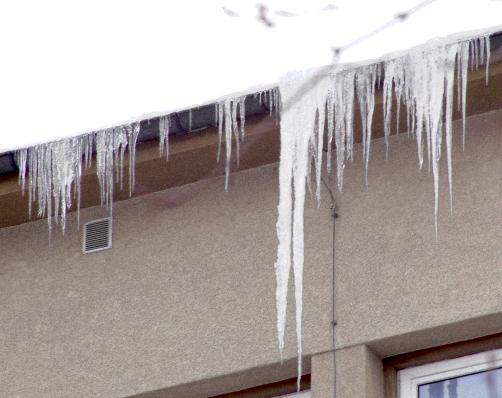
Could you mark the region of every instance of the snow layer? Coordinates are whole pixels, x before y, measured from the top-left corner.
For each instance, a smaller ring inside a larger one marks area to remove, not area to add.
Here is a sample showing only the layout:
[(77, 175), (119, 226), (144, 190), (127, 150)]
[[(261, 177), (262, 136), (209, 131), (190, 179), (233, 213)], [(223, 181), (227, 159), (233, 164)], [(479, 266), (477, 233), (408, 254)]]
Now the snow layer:
[[(153, 111), (157, 116), (207, 103), (238, 90), (264, 83), (276, 83), (285, 72), (330, 63), (333, 47), (343, 47), (380, 26), (398, 13), (416, 6), (421, 0), (388, 0), (381, 2), (366, 0), (342, 0), (338, 2), (318, 0), (266, 0), (274, 27), (270, 29), (257, 19), (256, 3), (245, 0), (204, 1), (200, 0), (171, 1), (159, 0), (142, 1), (132, 0), (87, 0), (83, 2), (70, 2), (62, 0), (19, 0), (0, 2), (0, 36), (10, 38), (0, 43), (2, 59), (10, 61), (0, 63), (0, 118), (2, 129), (0, 136), (0, 153), (150, 118)], [(500, 24), (502, 2), (491, 0), (443, 0), (432, 2), (408, 19), (343, 52), (341, 58), (344, 63), (374, 58), (391, 51), (409, 48), (433, 37)], [(237, 13), (240, 17), (230, 17), (223, 11), (222, 6)], [(329, 3), (336, 3), (337, 8), (330, 11), (320, 11)], [(280, 10), (298, 15), (291, 17), (280, 16)]]
[(452, 124), (455, 72), (457, 72), (458, 105), (461, 109), (465, 127), (465, 112), (467, 89), (467, 67), (476, 68), (485, 62), (488, 76), (489, 48), (489, 32), (474, 34), (434, 40), (405, 52), (388, 56), (376, 62), (356, 65), (338, 65), (289, 74), (282, 79), (279, 86), (282, 100), (280, 168), (279, 172), (280, 194), (278, 209), (277, 233), (279, 242), (275, 267), (277, 288), (276, 293), (278, 345), (283, 356), (288, 284), (291, 265), (293, 269), (296, 315), (296, 326), (298, 357), (298, 384), (301, 376), (302, 340), (302, 280), (304, 261), (304, 242), (303, 229), (305, 186), (309, 184), (311, 165), (315, 166), (316, 196), (320, 200), (320, 180), (324, 143), (324, 121), (327, 114), (327, 169), (331, 169), (331, 148), (333, 139), (336, 147), (336, 167), (338, 190), (342, 190), (345, 164), (354, 158), (354, 105), (357, 99), (361, 111), (363, 158), (366, 177), (369, 163), (376, 85), (382, 86), (384, 121), (384, 135), (387, 146), (392, 129), (391, 120), (393, 100), (398, 104), (396, 114), (399, 123), (399, 110), (401, 102), (405, 104), (409, 135), (416, 138), (419, 168), (423, 166), (425, 145), (427, 149), (427, 162), (432, 169), (435, 197), (434, 215), (437, 236), (438, 193), (439, 185), (439, 162), (442, 151), (442, 141), (445, 136), (449, 183), (451, 199), (452, 169), (451, 149), (452, 143)]

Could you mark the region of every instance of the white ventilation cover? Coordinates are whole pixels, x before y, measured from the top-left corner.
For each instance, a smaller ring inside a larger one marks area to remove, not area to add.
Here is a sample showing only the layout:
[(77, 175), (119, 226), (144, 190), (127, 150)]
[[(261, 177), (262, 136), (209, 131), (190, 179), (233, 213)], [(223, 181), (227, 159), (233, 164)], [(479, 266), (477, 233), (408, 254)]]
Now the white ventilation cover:
[(101, 219), (95, 220), (89, 222), (84, 225), (84, 232), (82, 249), (84, 254), (98, 251), (108, 249), (112, 247), (112, 222), (111, 218), (105, 218)]

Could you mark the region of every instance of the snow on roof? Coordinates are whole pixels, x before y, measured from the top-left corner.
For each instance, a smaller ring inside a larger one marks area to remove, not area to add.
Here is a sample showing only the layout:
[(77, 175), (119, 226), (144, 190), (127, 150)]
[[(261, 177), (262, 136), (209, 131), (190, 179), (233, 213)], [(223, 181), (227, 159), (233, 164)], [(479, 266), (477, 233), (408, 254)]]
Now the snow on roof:
[[(367, 0), (339, 0), (333, 5), (326, 1), (298, 1), (272, 0), (265, 2), (274, 27), (268, 27), (257, 19), (256, 5), (244, 0), (209, 2), (192, 0), (181, 2), (118, 0), (89, 0), (82, 2), (20, 0), (0, 3), (0, 35), (10, 38), (1, 43), (3, 61), (0, 65), (0, 153), (108, 127), (148, 118), (205, 103), (237, 91), (254, 92), (274, 86), (285, 72), (330, 63), (332, 59), (331, 47), (341, 47), (376, 28), (396, 14), (417, 5), (417, 0), (375, 2)], [(475, 1), (439, 0), (428, 4), (404, 22), (393, 26), (344, 52), (339, 61), (351, 62), (380, 57), (384, 53), (405, 49), (437, 36), (493, 26), (500, 23), (502, 2), (493, 0)]]

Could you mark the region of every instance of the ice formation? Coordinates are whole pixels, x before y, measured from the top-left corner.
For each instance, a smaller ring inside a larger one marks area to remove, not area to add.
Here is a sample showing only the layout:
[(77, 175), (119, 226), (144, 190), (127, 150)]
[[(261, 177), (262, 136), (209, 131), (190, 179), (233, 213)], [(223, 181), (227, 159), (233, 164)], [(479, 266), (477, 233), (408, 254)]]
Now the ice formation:
[(124, 151), (129, 147), (129, 192), (132, 196), (135, 179), (134, 167), (136, 142), (139, 132), (139, 123), (133, 123), (80, 136), (38, 145), (17, 151), (15, 157), (19, 170), (20, 184), (24, 194), (26, 175), (28, 179), (28, 191), (29, 217), (32, 213), (32, 205), (36, 202), (38, 207), (37, 216), (42, 217), (47, 217), (48, 227), (50, 232), (53, 222), (61, 225), (63, 233), (66, 225), (66, 213), (72, 205), (72, 197), (76, 197), (77, 217), (79, 216), (81, 194), (80, 185), (84, 167), (89, 169), (94, 151), (96, 159), (96, 172), (100, 187), (101, 204), (112, 210), (114, 184), (118, 181), (123, 186)]
[[(238, 168), (240, 161), (240, 144), (244, 138), (245, 134), (245, 103), (246, 95), (235, 97), (229, 97), (216, 103), (215, 108), (215, 119), (218, 130), (218, 142), (217, 161), (220, 162), (223, 134), (225, 139), (225, 190), (228, 190), (229, 179), (232, 156), (232, 141), (235, 140), (236, 152), (236, 163)], [(273, 88), (254, 94), (259, 97), (259, 102), (266, 101), (271, 115), (275, 112), (278, 118), (279, 113), (280, 101), (279, 92), (278, 88)]]
[(229, 177), (232, 153), (232, 139), (235, 138), (237, 155), (237, 165), (239, 164), (240, 144), (244, 136), (244, 126), (245, 120), (240, 117), (240, 127), (239, 129), (238, 110), (239, 107), (239, 114), (245, 114), (245, 98), (228, 98), (216, 104), (216, 114), (218, 129), (218, 145), (217, 160), (219, 163), (221, 156), (221, 151), (223, 132), (225, 135), (225, 150), (226, 154), (225, 165), (225, 190), (228, 190)]
[(431, 41), (408, 51), (381, 59), (377, 62), (355, 65), (339, 65), (289, 74), (281, 79), (279, 87), (282, 100), (280, 168), (279, 172), (280, 190), (278, 209), (277, 233), (279, 242), (275, 267), (277, 288), (276, 293), (278, 345), (282, 356), (284, 345), (288, 283), (291, 265), (293, 269), (296, 312), (296, 327), (298, 358), (298, 384), (302, 368), (302, 280), (304, 261), (304, 246), (303, 227), (305, 188), (309, 183), (311, 164), (314, 168), (317, 186), (316, 194), (318, 201), (320, 196), (320, 177), (324, 143), (324, 121), (327, 115), (327, 169), (331, 170), (331, 146), (334, 139), (336, 150), (336, 168), (338, 189), (342, 191), (344, 169), (347, 160), (352, 161), (354, 156), (354, 113), (356, 98), (360, 108), (362, 131), (363, 162), (366, 176), (369, 162), (372, 128), (372, 119), (375, 107), (375, 91), (377, 86), (382, 87), (384, 130), (384, 137), (387, 149), (392, 128), (391, 123), (393, 100), (397, 103), (396, 117), (399, 121), (401, 102), (405, 107), (409, 134), (416, 139), (419, 168), (424, 164), (424, 145), (427, 149), (427, 160), (432, 170), (435, 196), (434, 214), (437, 235), (439, 167), (443, 137), (445, 135), (449, 185), (451, 198), (452, 170), (452, 126), (455, 72), (457, 77), (458, 106), (461, 110), (465, 135), (467, 80), (468, 67), (476, 68), (485, 63), (487, 80), (490, 50), (488, 34), (482, 36)]
[[(79, 220), (80, 214), (81, 189), (80, 184), (84, 168), (90, 168), (94, 155), (96, 166), (96, 173), (99, 181), (101, 205), (106, 207), (112, 214), (114, 186), (118, 183), (123, 190), (125, 153), (128, 149), (128, 160), (129, 174), (128, 183), (129, 195), (132, 196), (135, 183), (135, 158), (136, 144), (140, 131), (140, 122), (120, 126), (18, 150), (15, 154), (15, 159), (19, 169), (19, 181), (23, 194), (28, 177), (28, 186), (29, 218), (32, 214), (32, 205), (37, 202), (38, 208), (37, 217), (46, 217), (50, 233), (53, 221), (61, 225), (63, 233), (66, 226), (66, 214), (72, 205), (72, 198), (76, 198), (77, 219)], [(219, 141), (217, 158), (219, 162), (222, 140), (222, 133), (225, 132), (226, 157), (225, 162), (225, 189), (228, 189), (232, 150), (232, 141), (235, 140), (237, 165), (239, 165), (240, 144), (245, 134), (245, 104), (246, 94), (223, 99), (215, 104), (217, 122), (219, 134)], [(159, 155), (169, 157), (169, 137), (171, 114), (159, 116)], [(271, 113), (278, 110), (280, 101), (277, 87), (256, 94), (264, 97), (270, 109)], [(192, 112), (189, 110), (189, 129), (192, 129)]]
[(161, 157), (165, 154), (167, 161), (169, 156), (169, 136), (170, 118), (168, 115), (159, 117), (159, 152)]

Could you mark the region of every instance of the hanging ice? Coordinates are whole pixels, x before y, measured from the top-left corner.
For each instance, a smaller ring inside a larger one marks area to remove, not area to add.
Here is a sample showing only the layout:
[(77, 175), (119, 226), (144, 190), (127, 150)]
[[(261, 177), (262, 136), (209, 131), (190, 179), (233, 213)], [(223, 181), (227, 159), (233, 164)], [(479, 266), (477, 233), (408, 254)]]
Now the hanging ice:
[(123, 184), (123, 170), (125, 149), (129, 147), (129, 192), (132, 196), (135, 179), (135, 150), (136, 142), (139, 132), (139, 123), (127, 125), (48, 143), (17, 151), (15, 157), (19, 168), (21, 188), (24, 192), (26, 174), (28, 174), (28, 189), (29, 217), (32, 213), (32, 204), (36, 202), (38, 206), (37, 217), (46, 217), (50, 232), (53, 220), (60, 225), (64, 233), (66, 222), (66, 212), (72, 207), (72, 196), (77, 198), (77, 218), (79, 219), (80, 202), (81, 196), (80, 184), (84, 166), (89, 168), (94, 150), (96, 154), (96, 171), (100, 186), (101, 204), (106, 206), (112, 212), (113, 190), (114, 184), (118, 179), (121, 189)]
[(160, 156), (164, 156), (163, 155), (165, 151), (166, 156), (166, 160), (168, 160), (169, 154), (169, 134), (170, 120), (169, 115), (159, 117), (159, 148)]
[[(317, 159), (321, 160), (322, 154), (326, 100), (328, 93), (328, 78), (325, 71), (310, 71), (295, 75), (287, 75), (280, 83), (283, 112), (281, 116), (281, 146), (279, 178), (280, 182), (280, 198), (278, 207), (279, 217), (277, 223), (277, 232), (279, 240), (277, 259), (275, 267), (277, 286), (276, 294), (277, 308), (277, 328), (281, 358), (283, 354), (288, 284), (292, 258), (294, 277), (296, 313), (296, 329), (298, 353), (298, 376), (302, 374), (302, 364), (301, 360), (302, 350), (302, 321), (303, 251), (303, 217), (306, 179), (311, 155), (308, 148), (315, 148)], [(315, 131), (316, 115), (319, 122)], [(300, 88), (297, 83), (301, 82)]]
[[(35, 201), (38, 205), (38, 217), (47, 217), (50, 232), (53, 220), (60, 224), (64, 232), (66, 221), (66, 213), (72, 205), (72, 196), (77, 198), (77, 217), (79, 221), (81, 196), (80, 183), (83, 167), (90, 167), (95, 152), (96, 172), (100, 187), (100, 203), (112, 213), (114, 187), (117, 182), (123, 190), (124, 155), (128, 148), (129, 154), (129, 195), (132, 195), (135, 183), (135, 157), (136, 144), (140, 129), (139, 121), (131, 124), (119, 126), (75, 137), (39, 145), (19, 150), (15, 154), (15, 159), (19, 169), (19, 182), (24, 193), (26, 175), (28, 176), (29, 214), (31, 218), (31, 207)], [(245, 105), (246, 95), (227, 98), (216, 104), (215, 120), (219, 130), (218, 161), (220, 156), (223, 128), (225, 132), (226, 157), (225, 174), (225, 189), (228, 189), (233, 140), (235, 140), (237, 165), (240, 159), (240, 144), (245, 134)], [(159, 150), (161, 157), (165, 152), (167, 160), (169, 153), (169, 141), (170, 115), (159, 116)], [(278, 89), (274, 87), (259, 94), (266, 97), (270, 112), (278, 112), (280, 99)], [(189, 115), (190, 130), (192, 123), (192, 111)]]
[(319, 196), (324, 128), (324, 121), (327, 113), (327, 144), (328, 148), (327, 169), (331, 170), (331, 145), (335, 142), (338, 189), (342, 191), (344, 170), (347, 159), (352, 161), (354, 153), (354, 104), (357, 98), (361, 115), (363, 158), (366, 180), (369, 161), (376, 87), (383, 72), (382, 94), (383, 98), (384, 134), (387, 149), (392, 128), (392, 105), (395, 98), (397, 125), (399, 129), (400, 107), (402, 102), (406, 108), (406, 117), (409, 133), (416, 138), (419, 168), (423, 163), (424, 141), (427, 146), (428, 160), (433, 175), (435, 198), (434, 210), (436, 233), (437, 227), (439, 176), (439, 163), (442, 151), (442, 141), (445, 134), (450, 200), (452, 192), (452, 125), (455, 70), (457, 66), (458, 98), (465, 130), (467, 75), (469, 60), (473, 69), (482, 63), (486, 63), (486, 79), (488, 79), (488, 66), (490, 51), (488, 34), (478, 37), (462, 39), (436, 40), (403, 53), (368, 64), (335, 66), (286, 75), (280, 82), (280, 94), (282, 99), (280, 168), (279, 173), (279, 198), (277, 228), (278, 242), (277, 259), (275, 264), (278, 346), (283, 355), (288, 283), (292, 260), (294, 276), (298, 357), (298, 381), (301, 373), (302, 339), (301, 335), (302, 305), (302, 276), (304, 259), (303, 216), (305, 190), (312, 164), (315, 170), (318, 200)]
[[(238, 97), (230, 97), (216, 103), (215, 106), (215, 121), (218, 128), (218, 145), (217, 160), (219, 163), (221, 156), (221, 148), (224, 135), (225, 141), (225, 190), (228, 190), (229, 179), (232, 156), (232, 144), (235, 140), (236, 160), (237, 167), (239, 167), (240, 161), (240, 145), (245, 135), (245, 95)], [(279, 95), (279, 90), (275, 88), (258, 93), (260, 101), (265, 97), (268, 104), (271, 116), (274, 111), (278, 116), (280, 102)]]

